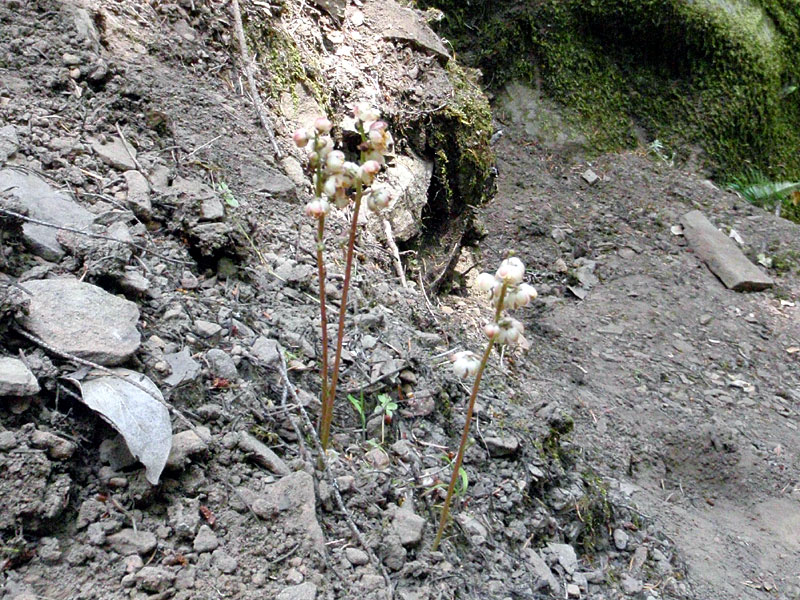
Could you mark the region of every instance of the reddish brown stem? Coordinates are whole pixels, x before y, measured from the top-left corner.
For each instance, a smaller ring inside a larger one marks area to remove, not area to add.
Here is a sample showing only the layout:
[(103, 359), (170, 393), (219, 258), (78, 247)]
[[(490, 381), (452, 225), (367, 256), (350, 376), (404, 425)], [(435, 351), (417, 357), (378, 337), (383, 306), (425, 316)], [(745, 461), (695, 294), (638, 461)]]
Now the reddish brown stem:
[(341, 359), (345, 321), (347, 309), (347, 299), (350, 283), (355, 241), (357, 231), (358, 219), (362, 195), (362, 190), (360, 185), (356, 193), (347, 249), (345, 273), (340, 306), (336, 346), (331, 381), (328, 393), (327, 412), (324, 406), (320, 431), (320, 437), (323, 449), (327, 450), (330, 427), (333, 415), (333, 408)]
[[(431, 551), (437, 551), (449, 516), (450, 506), (463, 461), (476, 399), (483, 373), (487, 364), (496, 338), (492, 336), (489, 340), (475, 377), (467, 409), (466, 420), (452, 474), (443, 507), (438, 530)], [(507, 287), (505, 282), (501, 288), (495, 313), (495, 322), (498, 322), (502, 313), (502, 309)]]
[(321, 380), (321, 396), (322, 414), (320, 420), (320, 428), (322, 425), (323, 416), (328, 409), (327, 407), (330, 402), (328, 395), (328, 373), (329, 369), (326, 301), (325, 285), (326, 277), (323, 252), (324, 248), (324, 226), (325, 216), (323, 215), (318, 219), (317, 242), (317, 256), (320, 302), (321, 331), (322, 351)]

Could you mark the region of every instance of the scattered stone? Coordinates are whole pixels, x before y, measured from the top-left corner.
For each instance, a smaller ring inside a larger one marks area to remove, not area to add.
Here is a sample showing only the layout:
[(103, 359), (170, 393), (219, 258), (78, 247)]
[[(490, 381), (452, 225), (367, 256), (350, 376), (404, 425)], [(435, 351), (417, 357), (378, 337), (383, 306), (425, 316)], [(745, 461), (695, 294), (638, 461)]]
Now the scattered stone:
[(142, 296), (146, 294), (150, 288), (150, 281), (135, 268), (126, 267), (122, 277), (119, 281), (121, 289), (136, 296)]
[(537, 551), (528, 548), (528, 555), (529, 561), (539, 582), (538, 588), (546, 586), (550, 588), (550, 590), (554, 596), (561, 596), (561, 591), (560, 584), (543, 558)]
[(54, 460), (65, 460), (70, 458), (77, 449), (77, 445), (54, 434), (49, 432), (38, 430), (34, 430), (31, 436), (31, 445), (36, 448), (43, 448), (47, 449), (48, 456)]
[(0, 166), (4, 165), (8, 159), (14, 156), (19, 147), (19, 140), (14, 125), (6, 125), (0, 129)]
[(225, 574), (230, 574), (236, 571), (238, 567), (238, 563), (237, 559), (229, 554), (221, 548), (218, 548), (213, 551), (211, 559), (212, 565), (216, 567)]
[(150, 566), (145, 566), (134, 575), (139, 588), (150, 593), (158, 593), (167, 590), (173, 583), (175, 579), (175, 574), (162, 567)]
[(219, 541), (216, 535), (208, 525), (202, 525), (199, 530), (193, 542), (193, 547), (194, 551), (200, 553), (215, 551), (219, 545)]
[(136, 327), (139, 317), (137, 304), (113, 295), (96, 286), (73, 279), (51, 279), (25, 282), (26, 289), (31, 292), (29, 309), (22, 321), (23, 327), (57, 350), (107, 366), (120, 364), (132, 356), (140, 346), (140, 335)]
[(480, 544), (487, 540), (488, 535), (488, 531), (484, 525), (476, 518), (466, 513), (461, 513), (456, 516), (456, 519), (467, 534), (472, 538), (473, 542)]
[(104, 545), (106, 538), (106, 533), (102, 523), (96, 522), (95, 523), (91, 523), (87, 529), (87, 536), (89, 543), (96, 546), (100, 546)]
[(222, 219), (224, 216), (224, 208), (222, 202), (215, 196), (204, 197), (201, 203), (200, 214), (200, 219), (206, 221), (216, 221)]
[(549, 552), (551, 552), (558, 562), (568, 574), (574, 573), (577, 568), (578, 564), (577, 556), (574, 547), (568, 544), (550, 543), (546, 545)]
[(195, 498), (182, 498), (169, 505), (168, 510), (169, 524), (172, 527), (179, 539), (194, 539), (200, 520), (199, 510), (200, 506), (199, 499)]
[(44, 537), (39, 540), (39, 546), (37, 550), (37, 556), (45, 565), (54, 565), (61, 561), (62, 554), (58, 538), (50, 537)]
[(382, 448), (376, 447), (366, 453), (365, 458), (367, 462), (377, 469), (383, 469), (387, 467), (392, 463), (387, 453)]
[(193, 359), (188, 348), (185, 348), (179, 352), (165, 355), (164, 358), (171, 368), (171, 375), (164, 380), (164, 383), (174, 387), (184, 383), (193, 381), (200, 377), (202, 369), (201, 364)]
[(648, 554), (648, 548), (644, 545), (639, 545), (635, 550), (632, 558), (630, 564), (629, 571), (634, 574), (638, 573), (642, 568), (647, 560)]
[(597, 264), (593, 261), (587, 261), (577, 268), (575, 272), (576, 279), (580, 282), (583, 288), (589, 290), (599, 283), (599, 280), (594, 273)]
[(355, 566), (361, 566), (365, 565), (369, 563), (369, 555), (364, 551), (358, 548), (353, 547), (349, 547), (345, 549), (345, 556), (349, 563)]
[(216, 323), (215, 323), (199, 319), (194, 322), (195, 333), (196, 332), (198, 336), (205, 338), (210, 338), (219, 334), (223, 328)]
[(622, 551), (626, 549), (628, 544), (629, 536), (624, 530), (618, 528), (613, 531), (613, 538), (615, 546), (618, 550)]
[(40, 389), (37, 379), (26, 365), (21, 360), (10, 357), (0, 357), (0, 396), (28, 396), (37, 394)]
[(592, 169), (588, 169), (582, 173), (581, 176), (584, 181), (590, 185), (594, 185), (600, 178)]
[(208, 449), (208, 443), (211, 439), (211, 432), (207, 427), (199, 426), (192, 430), (186, 430), (172, 436), (172, 446), (166, 464), (166, 468), (173, 469), (182, 469), (190, 456), (206, 452)]
[(422, 539), (426, 523), (425, 519), (409, 510), (400, 508), (402, 509), (396, 511), (393, 521), (393, 525), (396, 532), (400, 539), (400, 543), (405, 547), (412, 547), (418, 545)]
[(82, 503), (79, 509), (76, 524), (76, 528), (80, 530), (87, 527), (90, 524), (98, 520), (106, 513), (107, 509), (105, 504), (93, 498), (89, 498)]
[(199, 279), (192, 272), (188, 270), (184, 270), (181, 276), (180, 283), (180, 287), (185, 290), (190, 290), (197, 289), (200, 284)]
[(98, 156), (102, 162), (122, 171), (134, 170), (137, 168), (135, 160), (136, 154), (136, 150), (129, 145), (125, 144), (120, 138), (114, 137), (110, 142), (104, 143), (99, 140), (93, 140), (91, 143), (91, 148)]
[[(283, 198), (288, 200), (295, 196), (296, 192), (296, 188), (295, 184), (291, 179), (279, 172), (268, 168), (260, 168), (251, 172), (243, 172), (250, 187), (253, 192), (265, 192), (274, 197)], [(339, 3), (342, 0), (334, 0)]]
[(551, 238), (557, 243), (563, 242), (566, 238), (566, 233), (563, 229), (559, 228), (554, 228), (551, 232)]
[(643, 581), (636, 579), (626, 573), (621, 576), (620, 585), (623, 591), (627, 595), (635, 595), (641, 592), (643, 588)]
[[(10, 168), (0, 170), (0, 190), (10, 189), (4, 196), (0, 195), (0, 207), (9, 202), (9, 210), (18, 210), (17, 203), (23, 207), (29, 217), (46, 222), (84, 231), (94, 222), (95, 216), (77, 203), (68, 194), (56, 190), (43, 179), (34, 174)], [(26, 221), (23, 225), (23, 239), (33, 253), (47, 260), (59, 261), (66, 252), (56, 237), (60, 230)]]
[(153, 533), (145, 531), (136, 531), (132, 529), (124, 529), (116, 533), (107, 537), (106, 541), (112, 550), (123, 556), (134, 554), (143, 555), (150, 553), (156, 548), (157, 544), (156, 536)]
[(246, 432), (240, 432), (238, 442), (238, 446), (241, 451), (247, 454), (257, 464), (279, 475), (285, 476), (290, 474), (291, 472), (286, 463), (264, 444), (253, 436)]
[(486, 437), (485, 441), (487, 449), (491, 457), (496, 458), (513, 456), (519, 451), (519, 440), (516, 438), (508, 436), (510, 437)]
[(250, 350), (250, 356), (255, 362), (261, 366), (269, 366), (280, 360), (280, 346), (276, 340), (262, 336), (255, 340)]
[(17, 436), (15, 432), (10, 430), (6, 430), (4, 431), (0, 431), (0, 451), (7, 451), (16, 447), (18, 444)]
[(737, 291), (758, 291), (772, 287), (773, 281), (748, 260), (732, 239), (720, 232), (700, 211), (694, 210), (682, 216), (681, 223), (684, 227), (684, 234), (689, 244), (699, 258), (705, 262), (710, 270), (730, 289)]
[(567, 585), (567, 596), (571, 598), (580, 598), (581, 593), (580, 588), (577, 584), (571, 583)]
[(257, 494), (246, 488), (239, 488), (238, 492), (258, 517), (265, 519), (273, 520), (277, 518), (291, 522), (291, 528), (300, 530), (304, 540), (313, 549), (319, 549), (324, 543), (324, 537), (316, 516), (316, 500), (313, 477), (304, 471), (298, 471), (286, 476), (277, 482), (267, 486), (262, 494)]
[(237, 369), (232, 357), (225, 352), (219, 349), (211, 349), (206, 354), (206, 358), (212, 375), (232, 381), (236, 380), (238, 376)]
[(299, 585), (288, 587), (282, 590), (277, 596), (276, 600), (315, 600), (317, 593), (317, 586), (310, 582), (306, 582)]
[(151, 192), (150, 185), (147, 180), (139, 171), (133, 170), (128, 170), (123, 174), (128, 188), (127, 195), (127, 204), (137, 217), (148, 219), (152, 216)]

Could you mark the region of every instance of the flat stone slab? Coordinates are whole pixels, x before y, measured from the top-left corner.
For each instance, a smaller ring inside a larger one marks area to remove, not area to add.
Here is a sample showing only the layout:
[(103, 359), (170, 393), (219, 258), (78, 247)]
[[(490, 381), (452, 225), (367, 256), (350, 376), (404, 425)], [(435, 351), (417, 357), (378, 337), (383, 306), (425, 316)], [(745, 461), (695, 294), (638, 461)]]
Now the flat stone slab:
[(120, 137), (115, 137), (106, 143), (99, 140), (94, 140), (90, 143), (92, 148), (102, 162), (122, 171), (134, 170), (137, 168), (135, 160), (136, 154), (136, 150), (125, 143)]
[(733, 240), (723, 234), (699, 211), (695, 210), (684, 215), (681, 219), (681, 223), (684, 229), (684, 234), (691, 248), (708, 267), (723, 283), (726, 287), (735, 291), (757, 291), (767, 289), (773, 285), (773, 281), (748, 260)]
[(21, 360), (11, 357), (2, 357), (0, 360), (0, 396), (26, 396), (38, 394), (40, 387), (36, 378), (30, 370)]
[(386, 2), (374, 2), (366, 3), (362, 9), (366, 18), (375, 26), (382, 27), (381, 38), (401, 41), (434, 55), (444, 63), (448, 61), (451, 55), (449, 50), (417, 11), (403, 7), (393, 1)]
[[(43, 179), (35, 174), (12, 168), (0, 169), (0, 190), (12, 188), (8, 194), (26, 208), (28, 217), (57, 225), (86, 231), (95, 219), (94, 215), (73, 200), (68, 194), (58, 191)], [(27, 222), (23, 226), (23, 238), (32, 251), (46, 260), (58, 261), (66, 252), (57, 239), (58, 229)]]
[(139, 310), (136, 304), (111, 294), (99, 287), (73, 279), (30, 280), (23, 285), (31, 292), (29, 311), (22, 323), (25, 329), (56, 349), (107, 366), (123, 363), (138, 349), (141, 339), (136, 327), (139, 317)]

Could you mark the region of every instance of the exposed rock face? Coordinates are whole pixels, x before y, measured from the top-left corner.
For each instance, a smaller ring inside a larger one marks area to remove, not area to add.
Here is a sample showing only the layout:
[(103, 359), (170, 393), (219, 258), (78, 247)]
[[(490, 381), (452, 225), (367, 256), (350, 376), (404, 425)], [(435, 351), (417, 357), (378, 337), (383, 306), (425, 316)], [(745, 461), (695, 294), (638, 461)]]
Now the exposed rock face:
[(140, 335), (136, 327), (139, 317), (139, 310), (136, 304), (113, 295), (96, 286), (73, 279), (52, 279), (25, 282), (25, 286), (32, 294), (28, 313), (23, 320), (23, 327), (55, 349), (104, 365), (117, 365), (127, 360), (140, 346)]
[(26, 396), (38, 393), (39, 389), (39, 385), (35, 377), (28, 367), (19, 359), (4, 357), (0, 359), (0, 396)]

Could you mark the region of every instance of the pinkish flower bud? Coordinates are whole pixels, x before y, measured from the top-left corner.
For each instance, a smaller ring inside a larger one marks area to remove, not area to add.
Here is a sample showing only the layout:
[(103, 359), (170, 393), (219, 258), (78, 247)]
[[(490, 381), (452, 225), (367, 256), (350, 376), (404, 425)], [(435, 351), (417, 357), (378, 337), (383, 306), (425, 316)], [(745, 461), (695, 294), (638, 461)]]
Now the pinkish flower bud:
[(495, 338), (500, 332), (500, 326), (494, 322), (490, 322), (485, 325), (484, 330), (485, 333), (489, 339)]
[(380, 113), (367, 102), (360, 102), (355, 105), (353, 112), (355, 118), (365, 123), (368, 123), (376, 121), (380, 118)]
[(383, 187), (372, 188), (367, 197), (367, 207), (374, 212), (384, 209), (389, 205), (391, 198), (387, 190)]
[(298, 129), (293, 135), (293, 140), (295, 144), (299, 148), (304, 148), (308, 144), (309, 140), (309, 136), (307, 130), (303, 129)]
[(511, 285), (515, 285), (520, 284), (524, 276), (524, 266), (520, 259), (516, 257), (510, 257), (501, 262), (501, 264), (496, 273), (497, 278), (502, 280)]
[(493, 291), (499, 284), (499, 283), (495, 277), (489, 273), (484, 272), (478, 275), (476, 279), (475, 283), (478, 289), (485, 292)]
[(305, 211), (307, 216), (319, 219), (325, 215), (330, 211), (330, 205), (326, 199), (315, 199), (306, 204)]
[(326, 159), (326, 165), (328, 170), (332, 173), (341, 173), (345, 162), (345, 157), (344, 153), (338, 150), (334, 150), (329, 153)]
[(314, 127), (318, 132), (322, 134), (326, 134), (330, 132), (332, 128), (332, 122), (325, 117), (318, 117), (314, 123)]
[(463, 379), (475, 375), (480, 366), (480, 362), (477, 356), (473, 353), (469, 351), (463, 351), (453, 355), (453, 370), (456, 376)]

